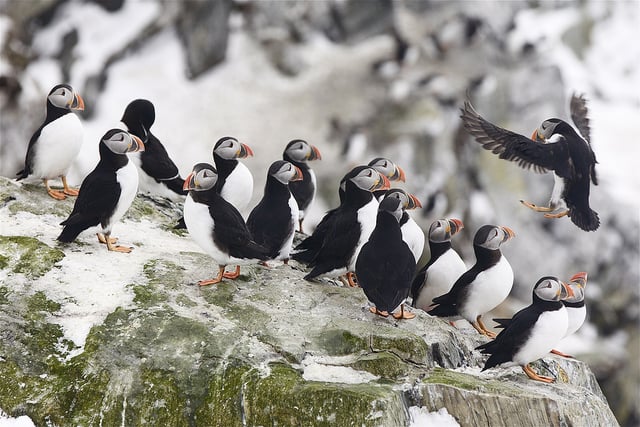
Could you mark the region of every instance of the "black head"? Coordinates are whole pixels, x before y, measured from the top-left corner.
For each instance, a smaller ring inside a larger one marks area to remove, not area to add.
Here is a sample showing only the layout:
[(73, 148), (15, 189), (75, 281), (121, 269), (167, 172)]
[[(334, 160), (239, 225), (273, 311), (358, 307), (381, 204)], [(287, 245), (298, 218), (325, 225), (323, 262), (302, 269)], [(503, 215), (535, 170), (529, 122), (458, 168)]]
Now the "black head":
[(236, 138), (227, 136), (219, 139), (214, 146), (213, 151), (213, 157), (217, 156), (225, 160), (229, 160), (253, 156), (253, 152), (249, 146), (239, 142)]
[(129, 129), (136, 129), (141, 124), (145, 130), (149, 130), (155, 121), (155, 109), (153, 104), (149, 101), (145, 99), (137, 99), (130, 102), (125, 109), (124, 113), (121, 120)]
[(452, 236), (464, 228), (462, 221), (455, 219), (440, 219), (433, 222), (430, 227), (428, 233), (428, 239), (435, 243), (440, 243), (450, 241)]
[(403, 205), (402, 201), (398, 198), (392, 197), (385, 197), (380, 203), (378, 209), (379, 213), (385, 212), (390, 214), (399, 222), (402, 217), (403, 213)]
[(547, 301), (559, 301), (567, 297), (569, 291), (568, 290), (567, 286), (556, 277), (552, 276), (546, 276), (539, 279), (535, 285), (533, 291), (533, 297), (534, 301), (537, 299)]
[(300, 139), (296, 139), (289, 142), (284, 150), (283, 155), (286, 159), (288, 158), (294, 161), (299, 162), (303, 162), (315, 160), (320, 160), (321, 156), (319, 151), (316, 147), (311, 145), (307, 142)]
[(375, 169), (386, 177), (391, 181), (400, 181), (405, 182), (405, 174), (403, 170), (397, 165), (392, 161), (385, 158), (379, 157), (370, 161), (367, 165)]
[(115, 128), (108, 130), (101, 139), (101, 143), (105, 146), (112, 152), (116, 154), (124, 154), (132, 152), (144, 151), (144, 144), (142, 140), (136, 136), (126, 131)]
[(297, 167), (291, 163), (287, 161), (281, 160), (273, 162), (268, 171), (268, 175), (274, 178), (281, 183), (287, 185), (289, 182), (301, 180), (303, 178), (302, 171)]

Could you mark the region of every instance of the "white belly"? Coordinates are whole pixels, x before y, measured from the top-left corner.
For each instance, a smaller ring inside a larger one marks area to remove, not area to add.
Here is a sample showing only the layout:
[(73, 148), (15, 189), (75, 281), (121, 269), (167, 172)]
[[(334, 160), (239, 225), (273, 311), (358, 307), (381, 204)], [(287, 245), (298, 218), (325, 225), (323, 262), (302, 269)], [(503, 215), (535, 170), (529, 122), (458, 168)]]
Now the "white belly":
[(478, 274), (468, 291), (467, 298), (459, 307), (459, 314), (469, 322), (475, 322), (477, 316), (482, 315), (492, 310), (505, 300), (511, 290), (514, 278), (512, 269), (506, 258), (502, 256), (497, 264), (491, 268)]
[(416, 307), (426, 311), (432, 303), (433, 298), (443, 295), (449, 292), (457, 279), (466, 271), (466, 267), (463, 261), (460, 257), (453, 249), (450, 249), (443, 254), (428, 268), (426, 281), (415, 304)]
[(353, 255), (348, 265), (348, 271), (355, 271), (355, 265), (359, 253), (362, 247), (368, 240), (375, 227), (376, 223), (377, 212), (379, 204), (374, 196), (371, 201), (358, 210), (357, 216), (361, 229), (360, 237)]
[(291, 195), (288, 201), (288, 204), (291, 212), (290, 233), (285, 240), (276, 258), (276, 259), (281, 260), (289, 259), (294, 237), (296, 228), (298, 224), (299, 212), (297, 203), (292, 195)]
[(75, 113), (68, 113), (47, 125), (43, 128), (36, 144), (32, 170), (32, 177), (51, 179), (61, 176), (66, 176), (71, 165), (79, 153), (83, 142), (83, 129), (81, 121)]
[(546, 312), (541, 314), (532, 331), (530, 337), (522, 348), (517, 351), (512, 361), (522, 366), (543, 357), (551, 351), (559, 342), (563, 337), (568, 325), (568, 321), (566, 309), (564, 307), (559, 310)]
[(418, 263), (423, 252), (425, 240), (424, 234), (422, 230), (414, 220), (411, 217), (401, 228), (403, 239), (406, 242), (414, 256), (416, 263)]
[(549, 205), (553, 210), (562, 208), (566, 209), (566, 204), (562, 198), (562, 195), (564, 191), (564, 180), (560, 177), (554, 173), (554, 185), (550, 199)]
[(215, 244), (213, 240), (213, 233), (215, 228), (215, 224), (209, 213), (208, 206), (204, 204), (195, 202), (189, 194), (185, 200), (183, 213), (186, 226), (192, 239), (200, 246), (203, 251), (207, 254), (220, 266), (225, 266), (231, 264), (245, 264), (254, 260), (238, 259), (220, 250)]
[(253, 195), (253, 178), (251, 172), (243, 163), (239, 162), (232, 172), (227, 178), (221, 192), (221, 196), (235, 207), (238, 211), (244, 215), (247, 207)]
[(576, 332), (582, 325), (586, 317), (586, 307), (585, 306), (581, 307), (566, 307), (567, 312), (568, 316), (568, 324), (567, 331), (564, 336), (568, 336)]
[(117, 204), (113, 214), (112, 214), (103, 230), (105, 232), (110, 232), (113, 225), (119, 221), (130, 207), (137, 193), (138, 185), (138, 173), (136, 167), (129, 161), (127, 165), (119, 169), (116, 173), (116, 179), (121, 187), (121, 193)]

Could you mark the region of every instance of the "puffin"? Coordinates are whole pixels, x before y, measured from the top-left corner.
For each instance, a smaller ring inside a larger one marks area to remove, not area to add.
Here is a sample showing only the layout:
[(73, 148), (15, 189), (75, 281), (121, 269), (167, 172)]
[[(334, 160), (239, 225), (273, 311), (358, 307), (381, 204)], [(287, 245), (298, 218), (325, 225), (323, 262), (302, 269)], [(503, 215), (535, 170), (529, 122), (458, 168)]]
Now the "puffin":
[(214, 146), (213, 151), (213, 157), (218, 176), (216, 185), (216, 189), (221, 196), (235, 207), (238, 211), (243, 212), (247, 207), (251, 199), (253, 191), (253, 177), (247, 166), (237, 160), (239, 159), (253, 156), (253, 152), (249, 146), (239, 142), (236, 138), (227, 136), (219, 139)]
[(330, 230), (325, 236), (315, 256), (308, 265), (313, 269), (304, 278), (309, 281), (321, 275), (333, 277), (341, 276), (347, 273), (347, 282), (349, 286), (356, 286), (353, 275), (356, 260), (361, 247), (368, 239), (375, 226), (378, 206), (378, 202), (372, 193), (378, 190), (385, 190), (390, 188), (389, 180), (383, 175), (371, 167), (365, 166), (358, 166), (351, 171), (352, 177), (346, 180), (344, 200), (333, 216)]
[[(184, 206), (184, 220), (191, 238), (217, 263), (219, 268), (218, 274), (214, 279), (198, 281), (198, 286), (206, 286), (221, 282), (223, 278), (234, 279), (240, 275), (240, 265), (254, 263), (267, 260), (269, 256), (269, 251), (254, 241), (248, 228), (243, 218), (237, 209), (220, 195), (216, 188), (218, 177), (217, 171), (212, 165), (205, 163), (198, 163), (193, 168), (191, 173), (185, 178), (184, 189), (189, 191)], [(227, 264), (236, 264), (235, 272), (224, 272)]]
[[(567, 294), (561, 301), (566, 308), (568, 317), (568, 326), (563, 338), (573, 334), (582, 326), (586, 317), (586, 310), (584, 298), (585, 296), (584, 290), (587, 282), (587, 272), (580, 272), (572, 276), (566, 286), (571, 289), (571, 295)], [(498, 324), (496, 328), (506, 328), (509, 324), (511, 320), (502, 318), (498, 319), (492, 319)], [(551, 353), (568, 358), (574, 357), (555, 349), (551, 349)]]
[(468, 321), (478, 332), (491, 338), (495, 338), (495, 333), (487, 329), (481, 319), (482, 315), (492, 310), (505, 300), (512, 288), (514, 277), (512, 268), (500, 249), (501, 245), (515, 236), (514, 232), (507, 226), (484, 225), (478, 229), (474, 237), (473, 246), (476, 258), (476, 263), (456, 280), (450, 291), (443, 295), (433, 298), (433, 305), (428, 309), (429, 314), (440, 317), (461, 317)]
[(128, 104), (120, 121), (125, 124), (129, 132), (143, 140), (146, 149), (130, 157), (138, 168), (140, 180), (140, 190), (165, 197), (175, 201), (182, 201), (187, 192), (183, 190), (184, 181), (180, 176), (178, 168), (169, 156), (168, 152), (160, 141), (150, 130), (155, 121), (155, 109), (153, 103), (145, 99), (135, 99)]
[[(33, 134), (29, 142), (25, 159), (24, 168), (17, 173), (17, 180), (28, 178), (42, 179), (49, 195), (54, 199), (63, 200), (68, 196), (78, 196), (78, 190), (69, 187), (66, 177), (73, 162), (79, 153), (83, 140), (83, 126), (78, 116), (72, 111), (84, 111), (84, 100), (69, 84), (58, 84), (52, 88), (47, 97), (46, 104), (46, 116), (44, 121)], [(63, 185), (63, 191), (50, 189), (49, 180), (60, 177)]]
[(516, 162), (521, 167), (542, 173), (552, 171), (554, 175), (554, 185), (548, 206), (541, 206), (522, 200), (522, 204), (535, 211), (544, 213), (546, 218), (560, 218), (567, 215), (575, 225), (585, 231), (596, 231), (600, 224), (599, 216), (589, 205), (590, 186), (598, 184), (595, 168), (597, 161), (591, 146), (589, 122), (585, 97), (573, 94), (570, 104), (570, 112), (577, 131), (566, 121), (556, 118), (546, 119), (533, 133), (530, 139), (524, 136), (499, 127), (489, 122), (479, 115), (467, 100), (463, 105), (461, 117), (465, 128), (484, 148), (498, 154), (500, 158)]
[[(369, 309), (373, 313), (386, 318), (390, 312), (395, 319), (409, 319), (414, 318), (415, 314), (404, 310), (404, 302), (409, 295), (416, 266), (416, 262), (411, 250), (403, 238), (400, 223), (404, 212), (402, 199), (388, 195), (379, 204), (375, 227), (369, 238), (360, 251), (355, 264), (355, 273), (358, 278), (358, 282), (367, 297), (375, 305)], [(397, 307), (401, 307), (398, 313), (393, 313)]]
[[(406, 182), (406, 175), (403, 169), (392, 161), (386, 158), (378, 157), (371, 160), (367, 165), (368, 166), (376, 170), (385, 176), (392, 182), (398, 181), (402, 182)], [(339, 196), (341, 203), (344, 197), (345, 183), (347, 178), (346, 174), (340, 182), (339, 191)], [(374, 194), (379, 201), (385, 194), (387, 190), (377, 190)]]
[(403, 239), (410, 249), (417, 264), (423, 252), (425, 239), (424, 232), (407, 211), (418, 208), (422, 208), (421, 202), (415, 195), (408, 193), (404, 190), (399, 188), (393, 188), (386, 191), (384, 198), (393, 197), (400, 200), (403, 210), (400, 222), (401, 230)]
[(463, 221), (453, 218), (451, 219), (440, 219), (433, 222), (430, 226), (428, 233), (428, 237), (430, 252), (430, 258), (427, 264), (419, 270), (412, 284), (412, 306), (427, 311), (433, 302), (433, 298), (448, 293), (456, 281), (467, 269), (464, 262), (460, 256), (452, 247), (450, 239), (464, 228)]
[[(309, 265), (314, 260), (323, 244), (330, 234), (335, 222), (334, 216), (339, 210), (344, 201), (346, 182), (362, 170), (363, 167), (371, 167), (379, 172), (383, 175), (390, 181), (405, 181), (405, 173), (401, 168), (389, 159), (379, 157), (372, 160), (365, 166), (359, 166), (352, 169), (341, 179), (338, 192), (340, 203), (338, 207), (330, 210), (326, 213), (316, 227), (312, 234), (295, 247), (295, 252), (291, 257), (299, 262)], [(386, 190), (377, 190), (373, 193), (378, 200), (383, 196)]]
[(296, 227), (299, 220), (299, 207), (290, 190), (291, 184), (303, 180), (303, 174), (302, 170), (288, 161), (277, 160), (269, 168), (263, 197), (250, 213), (247, 222), (247, 226), (255, 242), (268, 249), (270, 259), (281, 260), (287, 265), (292, 245)]
[[(585, 289), (587, 282), (587, 278), (588, 274), (585, 272), (579, 272), (572, 276), (566, 285), (571, 291), (571, 293), (561, 300), (567, 310), (568, 320), (568, 326), (563, 338), (565, 338), (575, 333), (582, 325), (586, 318), (585, 293)], [(564, 357), (572, 358), (574, 357), (558, 350), (552, 349), (551, 353)]]
[(495, 339), (476, 347), (481, 353), (490, 355), (482, 370), (483, 371), (499, 365), (508, 366), (520, 365), (527, 376), (531, 379), (547, 383), (555, 382), (553, 378), (540, 376), (534, 372), (529, 363), (542, 357), (549, 352), (563, 337), (568, 326), (568, 319), (567, 310), (561, 300), (572, 293), (571, 289), (557, 278), (552, 276), (546, 276), (539, 279), (533, 290), (533, 300), (532, 304), (517, 312), (512, 318), (506, 328), (499, 333)]
[(293, 181), (289, 183), (289, 188), (298, 206), (299, 212), (299, 218), (298, 231), (303, 232), (303, 222), (306, 211), (316, 196), (317, 182), (314, 171), (309, 167), (308, 162), (315, 160), (321, 160), (321, 155), (318, 148), (301, 139), (295, 139), (288, 143), (283, 153), (283, 160), (288, 161), (302, 171), (303, 176), (301, 180)]
[(140, 138), (123, 130), (114, 128), (106, 132), (99, 142), (99, 149), (100, 159), (96, 167), (85, 178), (81, 184), (80, 190), (72, 211), (68, 218), (60, 224), (65, 226), (56, 240), (68, 243), (74, 241), (79, 234), (88, 228), (99, 224), (102, 229), (97, 235), (99, 242), (105, 244), (109, 251), (128, 253), (133, 249), (129, 247), (115, 245), (117, 239), (110, 236), (114, 224), (119, 221), (126, 212), (135, 198), (138, 187), (138, 173), (134, 164), (130, 162), (126, 154), (138, 152), (144, 150), (144, 143)]

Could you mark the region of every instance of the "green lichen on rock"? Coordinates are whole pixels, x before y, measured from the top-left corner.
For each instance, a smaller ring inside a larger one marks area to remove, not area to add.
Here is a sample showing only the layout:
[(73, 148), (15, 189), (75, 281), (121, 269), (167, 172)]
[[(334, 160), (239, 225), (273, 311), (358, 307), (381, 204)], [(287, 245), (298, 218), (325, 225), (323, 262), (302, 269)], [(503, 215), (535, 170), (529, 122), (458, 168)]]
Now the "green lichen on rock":
[(6, 266), (2, 268), (9, 268), (15, 273), (21, 273), (31, 279), (36, 279), (47, 273), (57, 263), (65, 257), (64, 252), (46, 245), (39, 240), (31, 237), (17, 236), (0, 236), (0, 251), (11, 258), (5, 262)]
[(384, 333), (382, 332), (371, 335), (371, 349), (374, 351), (388, 351), (405, 360), (419, 364), (423, 364), (427, 358), (428, 352), (428, 346), (422, 337), (406, 332), (402, 333), (398, 331), (394, 333)]
[(239, 427), (243, 425), (242, 420), (243, 416), (242, 399), (245, 374), (250, 370), (250, 366), (236, 358), (232, 358), (222, 362), (218, 369), (214, 371), (211, 379), (208, 384), (208, 392), (202, 404), (195, 413), (195, 420), (197, 425), (229, 427)]
[(268, 374), (255, 369), (245, 374), (245, 383), (243, 389), (243, 405), (246, 425), (274, 425), (274, 419), (280, 425), (349, 426), (368, 426), (391, 425), (385, 417), (394, 412), (389, 410), (397, 405), (402, 406), (399, 396), (389, 386), (366, 384), (336, 384), (305, 381), (298, 371), (284, 364), (275, 363), (270, 365)]
[(351, 331), (342, 329), (326, 329), (320, 335), (319, 340), (329, 355), (338, 356), (352, 354), (357, 354), (361, 352), (368, 352), (370, 349), (368, 339), (354, 334)]
[(390, 380), (397, 380), (407, 375), (411, 370), (405, 361), (390, 352), (381, 352), (379, 353), (372, 353), (359, 357), (356, 362), (351, 365), (354, 369), (359, 370), (366, 371), (383, 379)]

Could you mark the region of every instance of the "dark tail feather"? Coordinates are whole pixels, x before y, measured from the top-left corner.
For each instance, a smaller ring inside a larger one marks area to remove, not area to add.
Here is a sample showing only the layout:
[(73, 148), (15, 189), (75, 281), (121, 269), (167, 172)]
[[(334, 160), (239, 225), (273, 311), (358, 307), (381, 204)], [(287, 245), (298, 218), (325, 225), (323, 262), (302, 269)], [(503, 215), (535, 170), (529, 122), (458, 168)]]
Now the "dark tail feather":
[(69, 225), (65, 225), (61, 233), (56, 239), (61, 242), (69, 243), (75, 240), (80, 233), (89, 227), (87, 225), (86, 227), (81, 224), (73, 224)]
[(27, 177), (29, 174), (27, 171), (26, 167), (25, 169), (24, 169), (20, 171), (16, 174), (16, 180), (18, 181)]
[(511, 360), (509, 356), (505, 354), (501, 353), (494, 353), (489, 357), (481, 371), (484, 371), (491, 368), (499, 365), (503, 363), (508, 362)]
[(176, 229), (187, 229), (186, 224), (184, 219), (184, 215), (183, 217), (179, 218), (176, 224), (173, 228)]
[(415, 307), (416, 301), (420, 291), (424, 283), (426, 275), (426, 269), (424, 268), (418, 272), (412, 283), (411, 290), (412, 302), (412, 306)]
[(169, 189), (177, 194), (186, 196), (188, 192), (184, 190), (183, 189), (184, 180), (178, 176), (178, 177), (175, 178), (170, 180), (162, 181)]
[(301, 263), (308, 264), (306, 265), (311, 264), (314, 260), (316, 256), (316, 252), (311, 250), (303, 250), (303, 251), (292, 253), (291, 258)]
[(588, 207), (585, 209), (570, 209), (569, 215), (573, 223), (580, 228), (585, 231), (594, 231), (599, 228), (600, 222), (598, 214), (594, 211)]
[(496, 328), (501, 328), (503, 329), (507, 327), (510, 323), (512, 319), (508, 318), (494, 318), (493, 321), (497, 323)]

